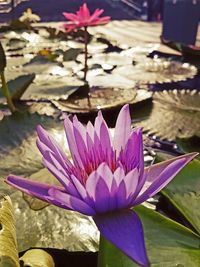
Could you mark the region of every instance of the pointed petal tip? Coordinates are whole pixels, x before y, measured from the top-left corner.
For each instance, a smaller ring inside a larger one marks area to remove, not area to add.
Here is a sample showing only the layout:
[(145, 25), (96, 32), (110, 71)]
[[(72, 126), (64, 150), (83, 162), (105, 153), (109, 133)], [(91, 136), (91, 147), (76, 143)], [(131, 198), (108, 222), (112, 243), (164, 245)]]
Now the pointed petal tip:
[(38, 136), (40, 136), (42, 134), (46, 133), (46, 131), (39, 123), (36, 127), (36, 131)]
[(39, 123), (36, 127), (37, 132), (38, 131), (43, 130), (43, 128)]
[(129, 111), (129, 104), (125, 104), (121, 109), (122, 112), (122, 110), (125, 111)]
[(182, 158), (183, 162), (185, 158), (185, 165), (191, 161), (198, 155), (199, 155), (199, 152), (193, 152), (189, 153), (176, 157), (171, 160), (167, 160), (166, 162), (170, 161), (168, 162), (175, 160), (173, 161), (178, 160), (180, 159), (181, 160)]
[(193, 158), (199, 155), (200, 153), (198, 152), (190, 152), (192, 153), (184, 154), (190, 156), (192, 158)]
[(7, 176), (4, 180), (4, 181), (6, 184), (10, 184), (12, 180), (12, 176), (14, 175), (11, 174)]
[(122, 117), (121, 116), (125, 118), (128, 116), (129, 120), (131, 120), (130, 113), (129, 104), (125, 104), (121, 109), (119, 113), (118, 117)]
[(99, 110), (97, 116), (102, 118), (103, 117), (102, 112), (103, 111)]

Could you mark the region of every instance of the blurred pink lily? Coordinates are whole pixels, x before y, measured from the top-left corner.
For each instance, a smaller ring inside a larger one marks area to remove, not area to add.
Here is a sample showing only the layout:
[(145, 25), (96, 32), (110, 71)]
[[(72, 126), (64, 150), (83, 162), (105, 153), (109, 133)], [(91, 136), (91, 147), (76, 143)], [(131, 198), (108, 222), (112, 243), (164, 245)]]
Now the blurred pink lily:
[(133, 208), (153, 196), (169, 183), (182, 168), (198, 154), (192, 153), (175, 158), (144, 168), (142, 133), (141, 129), (131, 129), (131, 121), (128, 104), (121, 109), (118, 117), (113, 138), (110, 135), (107, 125), (100, 111), (93, 126), (90, 121), (85, 128), (75, 116), (72, 121), (68, 118), (65, 119), (64, 125), (67, 139), (72, 158), (72, 162), (68, 159), (62, 150), (52, 137), (48, 135), (44, 129), (39, 125), (37, 129), (38, 136), (37, 145), (43, 157), (43, 162), (45, 166), (56, 178), (60, 182), (61, 186), (56, 186), (48, 184), (43, 184), (38, 182), (13, 175), (9, 175), (6, 180), (7, 183), (24, 192), (37, 197), (52, 204), (68, 210), (73, 210), (92, 217), (102, 235), (111, 242), (130, 258), (141, 266), (150, 266), (145, 247), (142, 223)]
[(86, 3), (84, 3), (74, 15), (74, 13), (70, 13), (64, 12), (63, 14), (69, 21), (68, 23), (64, 24), (64, 27), (67, 32), (80, 28), (84, 28), (84, 33), (85, 49), (84, 53), (85, 57), (84, 70), (84, 81), (86, 81), (86, 79), (88, 68), (87, 62), (88, 56), (88, 47), (87, 49), (88, 43), (88, 34), (87, 27), (90, 26), (96, 26), (106, 24), (110, 21), (110, 17), (109, 16), (101, 17), (99, 16), (105, 11), (102, 9), (96, 9), (93, 14), (90, 14), (90, 12), (88, 8)]
[(110, 21), (110, 17), (109, 16), (101, 17), (99, 16), (105, 11), (102, 9), (96, 9), (93, 14), (90, 14), (90, 12), (88, 8), (86, 3), (85, 3), (78, 9), (80, 10), (75, 13), (77, 14), (64, 12), (63, 15), (70, 21), (66, 24), (64, 24), (64, 26), (67, 31), (71, 31), (75, 29), (84, 27), (102, 25), (102, 24), (106, 24)]

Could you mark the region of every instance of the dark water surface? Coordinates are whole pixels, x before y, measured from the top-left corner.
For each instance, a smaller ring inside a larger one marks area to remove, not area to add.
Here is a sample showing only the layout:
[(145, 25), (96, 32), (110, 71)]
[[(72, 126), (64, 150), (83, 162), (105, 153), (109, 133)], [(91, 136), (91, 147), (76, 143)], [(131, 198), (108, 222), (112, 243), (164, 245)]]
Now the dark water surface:
[(87, 3), (91, 11), (93, 11), (97, 8), (102, 8), (106, 11), (104, 14), (112, 17), (112, 19), (134, 19), (135, 17), (134, 11), (124, 6), (120, 1), (106, 0), (42, 0), (44, 1), (38, 0), (29, 0), (18, 5), (11, 14), (0, 14), (0, 22), (3, 22), (7, 20), (12, 17), (19, 17), (27, 8), (31, 7), (33, 11), (39, 15), (42, 19), (42, 21), (60, 21), (64, 20), (63, 14), (62, 16), (63, 11), (71, 12), (75, 12), (79, 7), (81, 5), (85, 2)]

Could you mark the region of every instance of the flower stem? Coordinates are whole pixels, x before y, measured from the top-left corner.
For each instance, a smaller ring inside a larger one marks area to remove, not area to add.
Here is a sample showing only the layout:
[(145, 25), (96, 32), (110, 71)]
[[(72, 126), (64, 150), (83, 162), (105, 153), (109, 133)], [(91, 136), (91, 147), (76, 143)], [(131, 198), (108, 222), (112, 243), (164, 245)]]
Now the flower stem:
[(98, 257), (98, 262), (97, 267), (103, 267), (104, 265), (104, 255), (105, 257), (104, 252), (104, 247), (103, 249), (104, 245), (104, 239), (102, 235), (100, 234), (99, 248)]
[(2, 83), (2, 90), (3, 94), (7, 101), (8, 106), (11, 112), (13, 113), (17, 110), (16, 109), (13, 103), (8, 87), (6, 81), (4, 73), (4, 71), (2, 71), (1, 73), (0, 71), (0, 75)]
[(88, 26), (84, 27), (84, 45), (85, 43), (84, 52), (85, 57), (84, 64), (84, 81), (86, 81), (88, 68), (87, 62), (88, 58), (88, 34), (87, 27)]

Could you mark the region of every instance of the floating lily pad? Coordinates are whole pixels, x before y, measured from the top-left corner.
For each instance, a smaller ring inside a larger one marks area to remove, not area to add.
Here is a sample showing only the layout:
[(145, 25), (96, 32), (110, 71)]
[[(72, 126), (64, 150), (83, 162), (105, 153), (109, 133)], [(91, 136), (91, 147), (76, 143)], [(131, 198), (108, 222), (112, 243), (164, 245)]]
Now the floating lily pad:
[(8, 46), (10, 51), (14, 51), (23, 49), (26, 45), (26, 41), (22, 39), (15, 38), (11, 38), (13, 39), (10, 39), (7, 45)]
[(69, 49), (64, 52), (63, 53), (63, 60), (65, 61), (69, 61), (76, 60), (76, 59), (79, 54), (81, 50), (79, 49), (69, 48), (71, 49)]
[(42, 56), (35, 56), (30, 62), (23, 65), (23, 71), (27, 73), (34, 73), (38, 74), (45, 73), (51, 73), (51, 69), (54, 67), (60, 66), (59, 65), (58, 63), (51, 60), (46, 57)]
[(91, 87), (93, 86), (97, 86), (107, 88), (105, 87), (122, 88), (126, 88), (126, 89), (130, 88), (135, 88), (136, 84), (135, 82), (123, 76), (115, 74), (103, 74), (105, 75), (100, 75), (96, 76), (88, 75), (88, 81)]
[(29, 113), (33, 113), (31, 114), (38, 113), (40, 115), (44, 115), (51, 116), (55, 118), (59, 116), (60, 114), (60, 112), (51, 104), (53, 103), (43, 102), (45, 101), (37, 102), (33, 101), (29, 102), (26, 101), (26, 105), (29, 106), (29, 110), (28, 108)]
[(169, 140), (174, 140), (177, 138), (187, 138), (191, 137), (195, 135), (200, 136), (200, 93), (195, 90), (191, 91), (187, 90), (179, 90), (181, 91), (173, 90), (169, 90), (171, 91), (156, 92), (153, 97), (153, 108), (149, 118), (138, 124), (144, 127), (144, 130), (146, 130), (150, 133)]
[(121, 55), (131, 57), (133, 60), (138, 62), (139, 61), (143, 60), (145, 58), (146, 60), (146, 56), (154, 51), (159, 49), (160, 45), (161, 44), (157, 44), (147, 43), (149, 44), (144, 44), (141, 46), (136, 46), (131, 48), (125, 49), (120, 53)]
[[(200, 252), (199, 248), (200, 244), (200, 237), (188, 229), (173, 221), (153, 211), (142, 206), (140, 206), (135, 209), (137, 213), (141, 219), (144, 228), (145, 240), (148, 256), (152, 267), (166, 267), (187, 266), (196, 267), (200, 265)], [(138, 266), (115, 247), (108, 242), (102, 239), (101, 246), (101, 260), (98, 266), (101, 267), (133, 267)]]
[(100, 109), (107, 109), (112, 108), (117, 106), (121, 106), (126, 103), (133, 103), (135, 98), (137, 94), (137, 92), (134, 88), (130, 89), (107, 87), (92, 87), (90, 93), (90, 98), (81, 98), (77, 97), (76, 99), (64, 101), (60, 100), (61, 101), (53, 101), (54, 105), (60, 110), (68, 112), (77, 113), (82, 113), (95, 112), (99, 110)]
[[(88, 59), (88, 65), (91, 66), (97, 64), (102, 66), (103, 69), (105, 65), (106, 66), (109, 65), (113, 67), (116, 66), (123, 66), (132, 64), (132, 60), (130, 57), (124, 56), (118, 53), (116, 53), (112, 52), (114, 53), (110, 53), (98, 54), (100, 53), (93, 55), (93, 57)], [(84, 60), (84, 55), (79, 55), (77, 59), (78, 61), (83, 62)]]
[(144, 61), (138, 63), (134, 66), (129, 64), (129, 65), (119, 67), (113, 70), (113, 74), (118, 74), (126, 77), (142, 84), (148, 84), (174, 82), (185, 80), (189, 78), (193, 78), (197, 73), (197, 71), (196, 67), (187, 63), (183, 63), (155, 58), (155, 59), (146, 58), (146, 60), (142, 60)]
[(24, 100), (55, 100), (66, 99), (82, 85), (83, 85), (83, 82), (75, 78), (71, 77), (63, 77), (56, 75), (49, 75), (47, 74), (41, 75), (37, 74), (34, 82), (28, 89), (24, 94), (22, 98)]
[(30, 209), (28, 204), (23, 200), (20, 192), (17, 192), (11, 196), (13, 200), (15, 213), (18, 242), (19, 251), (23, 251), (31, 247), (41, 247), (46, 248), (53, 247), (59, 249), (66, 249), (70, 251), (96, 251), (98, 247), (98, 240), (99, 236), (97, 228), (93, 222), (91, 217), (85, 216), (75, 212), (66, 210), (53, 206), (49, 206), (41, 210), (35, 211)]

